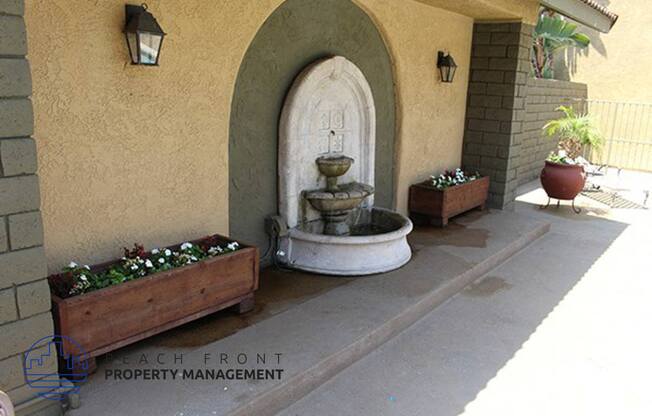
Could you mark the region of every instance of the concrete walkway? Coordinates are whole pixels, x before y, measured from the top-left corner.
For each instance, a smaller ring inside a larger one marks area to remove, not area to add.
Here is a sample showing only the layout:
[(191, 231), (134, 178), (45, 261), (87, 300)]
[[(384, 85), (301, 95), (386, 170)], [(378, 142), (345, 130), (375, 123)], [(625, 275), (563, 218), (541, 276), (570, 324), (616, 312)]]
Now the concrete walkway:
[(414, 325), (279, 414), (285, 416), (407, 415), (411, 416), (486, 415), (651, 415), (652, 411), (649, 376), (652, 372), (650, 322), (652, 315), (652, 217), (646, 210), (612, 210), (584, 197), (578, 203), (585, 208), (581, 215), (574, 215), (567, 205), (542, 211), (537, 206), (545, 201), (545, 195), (534, 183), (523, 188), (517, 207), (517, 214), (553, 224), (548, 234), (426, 316)]
[[(337, 278), (290, 273), (262, 274), (263, 283), (257, 312), (239, 318), (211, 319), (179, 329), (115, 352), (111, 357), (99, 361), (98, 371), (81, 390), (81, 408), (71, 411), (70, 415), (193, 415), (228, 415), (255, 416), (272, 415), (288, 406), (402, 331), (456, 293), (543, 235), (550, 228), (545, 222), (507, 212), (481, 213), (475, 210), (443, 230), (432, 227), (418, 228), (409, 238), (415, 255), (408, 265), (391, 273), (363, 278), (341, 280)], [(212, 380), (188, 378), (170, 380), (118, 379), (110, 375), (124, 374), (138, 370), (186, 370), (201, 369), (226, 370), (239, 368), (283, 370), (282, 380)], [(295, 302), (276, 290), (283, 302), (278, 303), (266, 283), (267, 279), (283, 279), (281, 287), (292, 288), (291, 281), (298, 286), (311, 282), (308, 289), (294, 290), (300, 301)], [(236, 362), (241, 355), (249, 360), (244, 365)], [(183, 355), (182, 363), (174, 359), (179, 354)], [(259, 362), (259, 355), (267, 362)]]

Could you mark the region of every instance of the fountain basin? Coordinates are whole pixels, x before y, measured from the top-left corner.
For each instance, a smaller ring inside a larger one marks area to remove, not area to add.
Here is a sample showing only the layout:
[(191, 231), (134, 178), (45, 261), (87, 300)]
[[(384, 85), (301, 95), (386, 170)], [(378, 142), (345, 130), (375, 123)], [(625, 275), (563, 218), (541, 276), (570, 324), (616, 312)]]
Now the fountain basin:
[(359, 276), (387, 272), (401, 267), (411, 259), (411, 250), (405, 237), (412, 231), (413, 225), (407, 217), (392, 211), (376, 207), (369, 209), (361, 209), (351, 217), (358, 217), (350, 225), (353, 235), (343, 236), (322, 235), (323, 222), (314, 221), (304, 226), (291, 229), (280, 241), (280, 249), (277, 257), (278, 261), (293, 268), (323, 274), (341, 276)]

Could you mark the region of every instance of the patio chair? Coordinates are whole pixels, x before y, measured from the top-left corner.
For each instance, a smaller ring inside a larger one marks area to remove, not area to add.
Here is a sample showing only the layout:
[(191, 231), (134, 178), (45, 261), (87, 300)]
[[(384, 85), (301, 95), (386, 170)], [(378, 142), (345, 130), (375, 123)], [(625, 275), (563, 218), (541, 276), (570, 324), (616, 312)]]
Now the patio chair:
[(608, 165), (604, 164), (600, 165), (596, 165), (589, 162), (588, 160), (581, 156), (576, 157), (576, 162), (583, 167), (586, 175), (586, 182), (584, 191), (599, 191), (601, 187), (600, 183), (594, 180), (595, 178), (600, 177), (604, 177), (607, 173)]

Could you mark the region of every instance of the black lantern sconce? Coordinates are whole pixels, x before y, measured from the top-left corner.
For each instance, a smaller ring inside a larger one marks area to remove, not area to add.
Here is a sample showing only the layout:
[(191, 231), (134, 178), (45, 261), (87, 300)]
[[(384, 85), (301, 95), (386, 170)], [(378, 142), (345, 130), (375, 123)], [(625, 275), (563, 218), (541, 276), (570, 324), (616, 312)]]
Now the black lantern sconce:
[(141, 6), (130, 5), (126, 5), (126, 24), (124, 30), (131, 58), (132, 64), (154, 66), (158, 65), (159, 57), (163, 39), (165, 34), (152, 14), (147, 11), (147, 5), (143, 3)]
[(457, 66), (453, 58), (450, 54), (439, 51), (438, 53), (437, 66), (440, 72), (442, 82), (447, 83), (452, 83), (453, 81)]

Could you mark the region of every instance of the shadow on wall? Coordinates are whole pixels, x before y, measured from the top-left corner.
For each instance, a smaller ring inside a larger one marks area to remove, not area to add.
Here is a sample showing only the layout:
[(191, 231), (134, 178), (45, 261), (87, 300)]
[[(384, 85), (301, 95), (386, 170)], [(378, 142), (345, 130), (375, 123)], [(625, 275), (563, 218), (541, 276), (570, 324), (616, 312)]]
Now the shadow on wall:
[[(583, 56), (586, 57), (593, 53), (597, 53), (606, 58), (608, 54), (606, 47), (602, 38), (604, 34), (594, 29), (589, 28), (582, 24), (578, 23), (578, 31), (585, 34), (590, 38), (591, 42), (588, 48), (584, 49), (573, 47), (568, 48), (555, 55), (556, 60), (554, 67), (555, 79), (567, 81), (571, 80), (572, 76), (577, 73), (578, 58)], [(602, 0), (597, 2), (606, 7), (609, 7), (611, 0)]]

